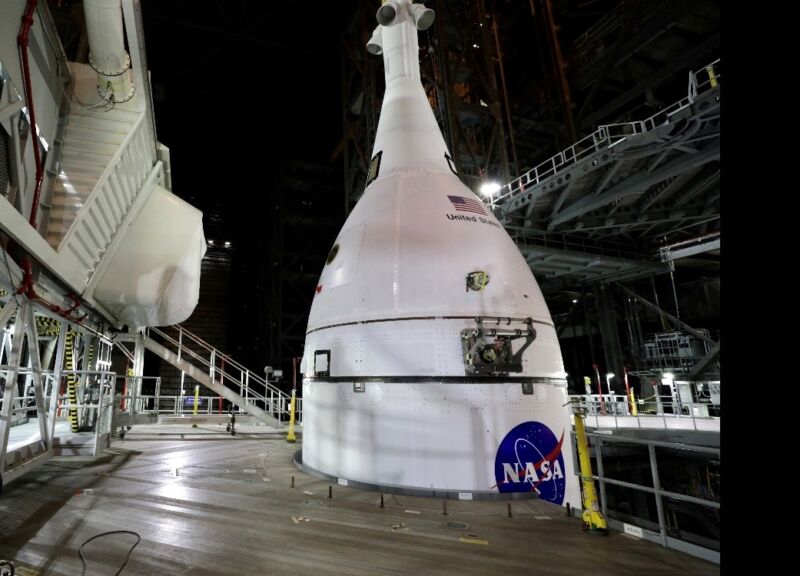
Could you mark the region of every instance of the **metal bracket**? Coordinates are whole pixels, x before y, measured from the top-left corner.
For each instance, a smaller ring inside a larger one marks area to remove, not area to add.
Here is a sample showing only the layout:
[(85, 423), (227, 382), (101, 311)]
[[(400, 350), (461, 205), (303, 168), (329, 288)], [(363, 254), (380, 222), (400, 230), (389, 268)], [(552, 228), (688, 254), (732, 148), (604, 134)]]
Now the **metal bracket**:
[[(537, 334), (531, 318), (522, 319), (500, 318), (485, 318), (475, 317), (476, 327), (462, 330), (461, 339), (466, 375), (499, 376), (522, 372), (522, 355), (535, 339)], [(514, 353), (512, 342), (523, 337), (525, 341)]]
[[(313, 372), (315, 377), (328, 377), (330, 374), (330, 368), (331, 350), (316, 350), (314, 353), (314, 370)], [(318, 362), (320, 357), (324, 357), (324, 368), (320, 369), (322, 363)]]

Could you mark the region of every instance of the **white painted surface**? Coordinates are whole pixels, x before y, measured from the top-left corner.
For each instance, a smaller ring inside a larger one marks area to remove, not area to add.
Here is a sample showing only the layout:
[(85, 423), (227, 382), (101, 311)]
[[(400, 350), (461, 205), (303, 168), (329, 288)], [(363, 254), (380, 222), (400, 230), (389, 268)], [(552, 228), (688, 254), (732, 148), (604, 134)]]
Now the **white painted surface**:
[(94, 290), (94, 298), (128, 325), (138, 327), (176, 324), (186, 319), (196, 306), (199, 296), (200, 264), (206, 248), (202, 225), (202, 213), (161, 186), (157, 185), (137, 217), (123, 233), (120, 247), (103, 270)]
[(333, 476), (356, 481), (399, 487), (474, 492), (493, 492), (497, 483), (494, 470), (497, 449), (507, 432), (520, 423), (534, 421), (545, 423), (559, 438), (563, 433), (565, 439), (562, 448), (567, 479), (567, 501), (574, 505), (580, 502), (577, 483), (572, 481), (573, 463), (570, 428), (561, 405), (566, 401), (566, 388), (543, 384), (534, 385), (534, 395), (524, 395), (519, 383), (446, 383), (431, 381), (412, 384), (400, 382), (367, 382), (364, 393), (354, 393), (352, 382), (313, 382), (306, 379), (303, 390), (304, 408), (303, 463)]
[(716, 432), (720, 432), (720, 417), (693, 417), (689, 415), (659, 414), (661, 415), (640, 414), (636, 416), (625, 416), (601, 415), (588, 415), (585, 420), (586, 426), (603, 429), (645, 429), (694, 430)]
[[(321, 369), (319, 357), (314, 367), (313, 350), (331, 350), (329, 372), (331, 377), (408, 376), (466, 376), (460, 335), (462, 330), (475, 327), (475, 321), (469, 318), (447, 319), (434, 317), (426, 319), (392, 320), (340, 325), (318, 330), (307, 336), (306, 345), (308, 365), (304, 372), (308, 374)], [(552, 325), (536, 323), (536, 341), (522, 354), (523, 375), (563, 379), (564, 375), (556, 332)], [(514, 340), (512, 350), (517, 351), (524, 340)]]
[(625, 534), (639, 538), (643, 538), (643, 532), (642, 528), (629, 524), (623, 522), (623, 530)]
[[(567, 480), (565, 503), (580, 507), (578, 486), (575, 480), (565, 386), (548, 383), (534, 384), (534, 395), (523, 395), (521, 383), (504, 378), (478, 382), (466, 378), (460, 332), (475, 327), (475, 317), (532, 318), (538, 336), (523, 355), (521, 377), (564, 380), (563, 362), (549, 311), (528, 265), (506, 231), (450, 169), (445, 156), (448, 152), (419, 79), (417, 32), (408, 13), (409, 0), (398, 0), (398, 16), (391, 26), (380, 27), (387, 87), (372, 155), (381, 154), (380, 169), (336, 238), (337, 254), (324, 266), (312, 306), (301, 371), (305, 374), (303, 464), (335, 477), (387, 486), (464, 492), (496, 492), (495, 463), (499, 445), (512, 428), (527, 421), (544, 423), (558, 439), (563, 435), (564, 476)], [(330, 350), (329, 378), (313, 379), (315, 351)], [(468, 273), (486, 271), (490, 282), (480, 291), (466, 290)], [(367, 378), (364, 392), (354, 392), (354, 378)], [(464, 201), (485, 214), (456, 209)], [(516, 351), (523, 340), (513, 342)]]
[(94, 68), (97, 72), (98, 87), (101, 95), (106, 96), (108, 90), (104, 87), (110, 83), (112, 93), (106, 97), (110, 100), (125, 101), (130, 97), (132, 88), (130, 66), (130, 59), (124, 47), (124, 38), (121, 0), (83, 0), (85, 19), (90, 50), (90, 57)]

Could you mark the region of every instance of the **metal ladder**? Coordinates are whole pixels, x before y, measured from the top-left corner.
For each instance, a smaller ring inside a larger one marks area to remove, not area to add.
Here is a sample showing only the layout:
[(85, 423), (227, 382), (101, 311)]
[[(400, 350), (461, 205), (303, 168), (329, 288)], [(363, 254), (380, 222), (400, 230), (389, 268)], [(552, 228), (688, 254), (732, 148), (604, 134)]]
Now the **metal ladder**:
[(144, 344), (146, 348), (171, 364), (193, 379), (216, 393), (267, 425), (282, 428), (284, 424), (281, 417), (288, 419), (290, 396), (262, 377), (254, 373), (180, 325), (162, 328), (149, 327), (145, 332)]

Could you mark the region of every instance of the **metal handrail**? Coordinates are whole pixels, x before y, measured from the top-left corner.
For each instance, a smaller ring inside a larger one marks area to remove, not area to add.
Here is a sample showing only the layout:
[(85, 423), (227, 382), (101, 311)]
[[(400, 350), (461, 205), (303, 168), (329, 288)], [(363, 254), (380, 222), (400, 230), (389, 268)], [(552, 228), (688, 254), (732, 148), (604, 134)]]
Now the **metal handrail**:
[[(185, 395), (173, 394), (169, 395), (153, 394), (146, 395), (116, 394), (114, 398), (115, 406), (119, 406), (121, 402), (129, 402), (133, 400), (138, 404), (135, 411), (136, 414), (160, 414), (189, 415), (193, 414), (193, 402), (186, 402), (194, 399), (194, 395)], [(229, 413), (215, 406), (221, 397), (215, 395), (198, 396), (198, 415), (224, 415)], [(271, 404), (271, 412), (284, 413), (288, 408), (286, 398), (273, 398), (266, 401)], [(302, 420), (302, 399), (297, 398), (295, 409), (297, 421)], [(240, 406), (236, 412), (238, 414), (243, 414), (247, 411)], [(124, 409), (117, 409), (117, 414), (125, 414), (129, 412)]]
[[(146, 138), (146, 123), (142, 113), (137, 119), (90, 192), (81, 211), (77, 215), (59, 244), (58, 253), (67, 254), (86, 268), (88, 274), (96, 267), (139, 193), (155, 161), (155, 153), (144, 147), (142, 140)], [(87, 225), (96, 231), (90, 235), (86, 236)]]
[[(532, 186), (542, 183), (546, 179), (553, 177), (603, 148), (609, 149), (618, 145), (631, 136), (642, 134), (653, 130), (669, 121), (670, 117), (690, 106), (699, 95), (704, 93), (710, 88), (718, 88), (721, 75), (718, 70), (719, 58), (695, 72), (690, 72), (690, 84), (687, 96), (643, 120), (630, 122), (601, 125), (593, 132), (500, 188), (497, 194), (489, 198), (489, 206), (493, 211), (505, 204), (513, 197), (528, 190)], [(696, 79), (704, 74), (706, 78), (701, 83)]]
[[(625, 428), (635, 419), (635, 428), (652, 428), (652, 426), (643, 426), (641, 421), (645, 420), (651, 423), (655, 419), (662, 419), (664, 429), (669, 427), (666, 421), (683, 420), (691, 420), (693, 430), (699, 430), (697, 421), (710, 422), (720, 421), (720, 416), (705, 416), (698, 413), (701, 406), (708, 408), (710, 406), (720, 408), (719, 404), (708, 402), (689, 402), (675, 401), (673, 395), (656, 395), (643, 399), (637, 399), (638, 410), (636, 415), (631, 414), (629, 400), (625, 395), (609, 394), (589, 394), (587, 395), (570, 395), (573, 405), (579, 406), (585, 410), (587, 426), (593, 418), (595, 428), (607, 428), (612, 417), (616, 428), (623, 424)], [(656, 407), (656, 413), (644, 413), (643, 404), (655, 399)], [(664, 411), (667, 407), (671, 412)]]
[[(288, 410), (288, 403), (290, 396), (271, 383), (245, 367), (198, 336), (181, 326), (177, 325), (172, 328), (178, 331), (178, 340), (163, 330), (153, 327), (147, 329), (151, 332), (156, 334), (175, 347), (181, 359), (193, 358), (198, 362), (209, 372), (209, 376), (214, 380), (219, 374), (221, 383), (224, 379), (240, 388), (240, 394), (248, 404), (252, 401), (263, 402), (268, 406), (270, 414), (279, 414)], [(209, 353), (209, 360), (187, 347), (185, 343), (187, 339)], [(286, 410), (274, 410), (275, 396), (279, 401), (278, 406), (286, 406)], [(263, 394), (252, 386), (257, 385), (263, 387)], [(218, 361), (223, 367), (217, 366)]]

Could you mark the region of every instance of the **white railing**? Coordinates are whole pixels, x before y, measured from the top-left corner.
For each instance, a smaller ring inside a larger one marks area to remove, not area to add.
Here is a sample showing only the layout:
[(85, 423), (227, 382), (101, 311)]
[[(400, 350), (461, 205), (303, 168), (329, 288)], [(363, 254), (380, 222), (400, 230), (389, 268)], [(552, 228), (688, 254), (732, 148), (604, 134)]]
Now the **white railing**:
[(632, 412), (629, 398), (624, 395), (608, 394), (570, 395), (573, 405), (580, 407), (585, 415), (586, 426), (597, 428), (679, 429), (686, 430), (719, 431), (721, 412), (719, 397), (704, 396), (690, 402), (684, 402), (674, 395), (656, 395), (643, 399), (636, 399), (636, 413)]
[(493, 211), (498, 208), (507, 204), (511, 199), (548, 179), (560, 174), (580, 161), (593, 155), (602, 149), (610, 149), (620, 144), (630, 137), (650, 131), (670, 121), (671, 117), (690, 106), (699, 94), (718, 87), (720, 82), (719, 59), (695, 72), (690, 72), (689, 88), (687, 96), (641, 121), (601, 125), (594, 132), (503, 186), (496, 194), (489, 198), (489, 205)]
[[(73, 408), (81, 411), (85, 416), (85, 421), (90, 425), (81, 432), (93, 433), (92, 448), (93, 455), (98, 455), (101, 449), (107, 446), (110, 432), (113, 407), (113, 393), (117, 376), (115, 373), (107, 371), (77, 370), (61, 370), (62, 381), (69, 375), (87, 376), (97, 381), (87, 386), (92, 390), (91, 397), (79, 399), (77, 404), (71, 404), (67, 393), (59, 395), (54, 382), (54, 375), (52, 371), (40, 371), (44, 386), (42, 394), (46, 414), (54, 413), (57, 421), (65, 420), (69, 409)], [(27, 394), (22, 396), (15, 396), (11, 412), (12, 425), (24, 424), (26, 420), (26, 412), (36, 412), (35, 395)], [(34, 372), (29, 369), (22, 369), (19, 375), (30, 375)], [(57, 402), (55, 412), (51, 412), (52, 402)], [(4, 402), (0, 398), (0, 408)], [(38, 438), (44, 442), (46, 438)], [(3, 365), (0, 369), (7, 368)]]
[(106, 250), (110, 244), (155, 164), (154, 148), (149, 144), (150, 137), (144, 113), (136, 121), (104, 171), (59, 246), (59, 252), (71, 258), (80, 269), (87, 271), (83, 281), (88, 282)]
[[(130, 414), (132, 405), (134, 414), (157, 415), (190, 416), (194, 415), (194, 404), (195, 398), (193, 394), (182, 395), (142, 394), (134, 396), (130, 394), (117, 394), (114, 401), (119, 414)], [(197, 416), (225, 416), (231, 413), (230, 408), (226, 408), (224, 398), (216, 395), (212, 396), (198, 396)], [(276, 397), (271, 401), (275, 404), (266, 410), (272, 414), (289, 414), (289, 399)], [(298, 424), (302, 423), (302, 399), (297, 397), (295, 409), (295, 420)], [(237, 415), (246, 414), (246, 410), (241, 407), (235, 407), (234, 411)]]
[[(238, 393), (244, 404), (255, 404), (277, 419), (288, 416), (290, 396), (272, 383), (238, 363), (234, 359), (218, 350), (193, 333), (179, 325), (162, 329), (150, 327), (145, 335), (156, 335), (160, 337), (162, 346), (169, 347), (177, 354), (178, 358), (191, 364), (207, 373), (210, 378)], [(193, 398), (193, 395), (185, 395), (184, 398)], [(169, 334), (166, 330), (171, 330), (173, 334)]]

